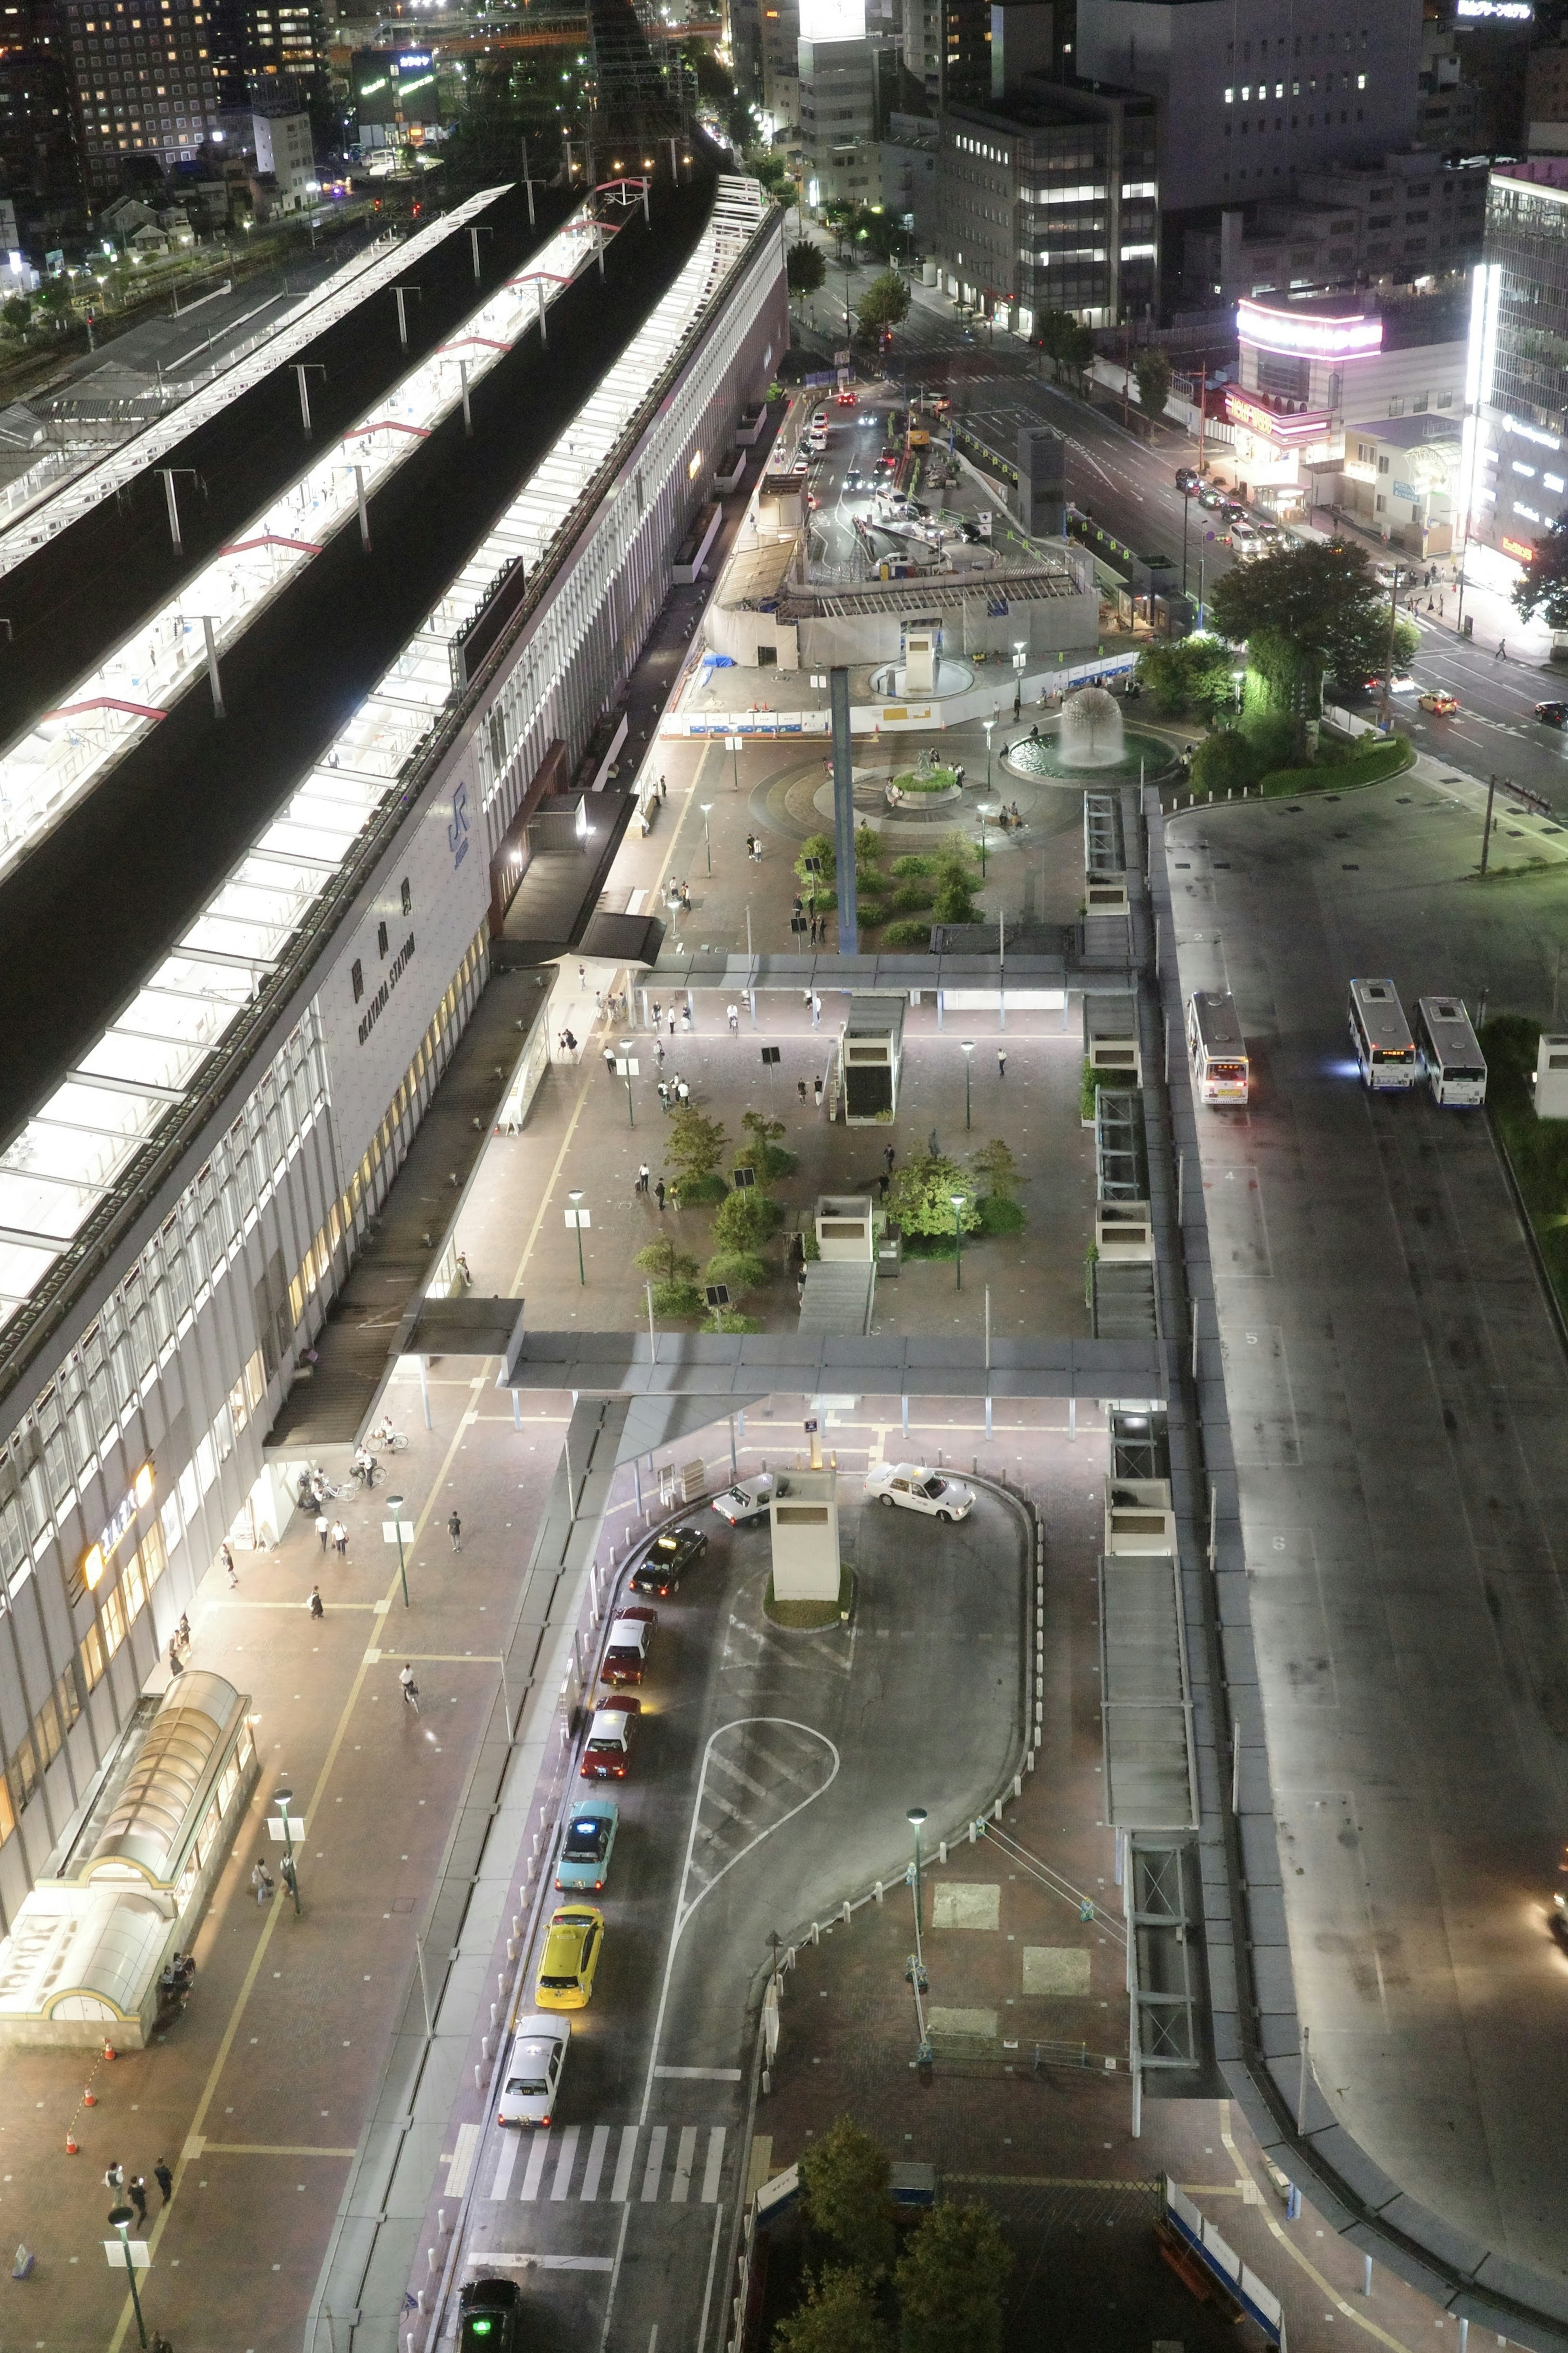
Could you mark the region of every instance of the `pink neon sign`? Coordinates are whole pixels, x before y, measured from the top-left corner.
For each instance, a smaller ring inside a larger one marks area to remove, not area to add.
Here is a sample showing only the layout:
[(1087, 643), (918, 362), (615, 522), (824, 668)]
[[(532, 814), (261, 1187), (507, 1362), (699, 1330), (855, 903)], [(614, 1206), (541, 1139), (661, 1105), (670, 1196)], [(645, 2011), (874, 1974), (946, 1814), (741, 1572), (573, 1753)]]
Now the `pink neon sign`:
[(1335, 317), (1296, 311), (1268, 309), (1248, 300), (1237, 304), (1237, 329), (1240, 339), (1264, 350), (1298, 356), (1335, 358), (1373, 353), (1382, 349), (1383, 318), (1355, 314)]

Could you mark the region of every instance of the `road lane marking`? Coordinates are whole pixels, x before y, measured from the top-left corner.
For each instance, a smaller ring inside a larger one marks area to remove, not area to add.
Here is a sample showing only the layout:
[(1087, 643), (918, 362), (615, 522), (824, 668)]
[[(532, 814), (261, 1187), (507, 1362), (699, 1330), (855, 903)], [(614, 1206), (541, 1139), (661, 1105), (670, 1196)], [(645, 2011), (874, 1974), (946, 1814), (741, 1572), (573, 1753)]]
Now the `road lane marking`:
[(696, 2342), (697, 2353), (701, 2353), (705, 2343), (722, 2222), (725, 2210), (721, 2203), (715, 2207), (714, 2225), (701, 2314)]
[(691, 2172), (695, 2156), (697, 2126), (684, 2126), (680, 2132), (670, 2193), (670, 2203), (685, 2203), (689, 2201)]
[(595, 2202), (597, 2199), (600, 2182), (610, 2135), (610, 2126), (599, 2126), (593, 2129), (581, 2194), (583, 2202)]
[(662, 2126), (652, 2127), (649, 2137), (649, 2145), (641, 2193), (641, 2202), (653, 2202), (657, 2200), (668, 2128)]
[(551, 2138), (549, 2129), (537, 2132), (531, 2150), (521, 2194), (522, 2201), (532, 2201), (537, 2200)]
[(588, 2256), (525, 2253), (500, 2253), (486, 2249), (481, 2261), (486, 2266), (560, 2271), (574, 2271), (608, 2273), (613, 2269), (614, 2259), (607, 2256)]
[(503, 2200), (507, 2198), (521, 2136), (510, 2133), (503, 2137), (500, 2154), (489, 2196), (492, 2200)]
[(627, 2200), (639, 2127), (634, 2124), (623, 2126), (621, 2144), (611, 2191), (612, 2201), (624, 2203)]
[(721, 2126), (710, 2127), (701, 2192), (701, 2202), (712, 2203), (718, 2199), (727, 2128)]
[(739, 2068), (716, 2068), (661, 2064), (655, 2067), (654, 2073), (657, 2079), (714, 2082), (739, 2082), (742, 2080), (742, 2071)]
[(562, 2201), (567, 2197), (580, 2135), (580, 2128), (573, 2125), (563, 2133), (551, 2195), (552, 2203)]
[(476, 2124), (469, 2123), (458, 2126), (453, 2156), (449, 2163), (445, 2194), (451, 2198), (461, 2197), (467, 2190), (479, 2150), (481, 2128)]

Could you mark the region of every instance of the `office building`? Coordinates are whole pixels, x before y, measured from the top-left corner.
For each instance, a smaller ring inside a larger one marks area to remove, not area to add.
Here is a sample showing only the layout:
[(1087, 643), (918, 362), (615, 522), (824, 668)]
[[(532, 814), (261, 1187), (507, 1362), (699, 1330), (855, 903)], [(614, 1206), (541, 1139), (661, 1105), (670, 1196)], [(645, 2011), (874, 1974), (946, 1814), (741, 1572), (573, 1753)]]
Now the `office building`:
[(1489, 185), (1483, 259), (1472, 274), (1461, 505), (1468, 522), (1469, 576), (1506, 588), (1529, 557), (1535, 534), (1563, 511), (1568, 482), (1568, 158), (1538, 157), (1493, 170)]
[(1380, 164), (1300, 174), (1294, 199), (1222, 208), (1217, 223), (1188, 227), (1183, 245), (1184, 292), (1190, 306), (1259, 294), (1417, 282), (1469, 268), (1479, 257), (1486, 210), (1487, 166), (1481, 159), (1450, 164), (1433, 153), (1415, 151), (1384, 157)]
[(307, 106), (327, 96), (327, 32), (321, 0), (213, 0), (209, 19), (213, 63), (221, 105), (226, 110), (246, 111), (259, 102)]
[(62, 0), (85, 180), (91, 195), (100, 198), (119, 191), (128, 166), (142, 159), (166, 172), (175, 164), (193, 161), (201, 146), (219, 127), (210, 12), (188, 0)]
[(258, 109), (253, 116), (253, 137), (258, 175), (268, 185), (267, 192), (272, 209), (285, 212), (299, 209), (320, 189), (314, 158), (311, 125), (309, 114), (296, 104), (288, 108)]
[(1154, 101), (1138, 95), (1035, 81), (994, 108), (951, 108), (942, 118), (934, 193), (936, 259), (948, 290), (1026, 335), (1043, 311), (1069, 311), (1085, 324), (1101, 326), (1150, 314), (1158, 282), (1160, 221)]
[(799, 69), (800, 11), (797, 0), (769, 0), (761, 12), (760, 38), (761, 103), (770, 128), (799, 125)]
[(805, 200), (813, 208), (840, 201), (876, 206), (881, 203), (879, 145), (880, 129), (889, 113), (896, 85), (897, 52), (878, 36), (838, 39), (807, 38), (804, 33), (798, 44), (800, 126)]
[(9, 200), (17, 214), (13, 234), (42, 245), (57, 242), (33, 234), (47, 216), (71, 212), (80, 202), (81, 184), (67, 56), (55, 0), (11, 0), (0, 16), (0, 195)]
[(1427, 19), (1423, 21), (1415, 135), (1422, 145), (1447, 154), (1471, 154), (1479, 150), (1479, 94), (1465, 77), (1458, 37), (1452, 22), (1442, 19)]
[(935, 195), (937, 162), (940, 150), (940, 123), (936, 119), (895, 112), (889, 117), (880, 148), (881, 199), (885, 212), (906, 229), (912, 240), (910, 252), (924, 252), (931, 248), (936, 227)]

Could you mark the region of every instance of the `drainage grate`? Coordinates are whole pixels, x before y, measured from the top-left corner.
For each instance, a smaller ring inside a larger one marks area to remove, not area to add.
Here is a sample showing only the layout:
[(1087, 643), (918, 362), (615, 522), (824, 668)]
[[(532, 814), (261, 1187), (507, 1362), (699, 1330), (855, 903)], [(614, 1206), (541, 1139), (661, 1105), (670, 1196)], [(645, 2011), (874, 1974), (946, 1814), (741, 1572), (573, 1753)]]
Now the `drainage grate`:
[[(1215, 871), (1230, 871), (1231, 861), (1220, 861), (1216, 860), (1212, 862)], [(1562, 830), (1562, 828), (1545, 828), (1555, 830)]]
[[(1398, 796), (1396, 799), (1396, 805), (1407, 806), (1412, 804), (1413, 797), (1409, 796)], [(1447, 778), (1443, 781), (1451, 781)]]
[(1359, 864), (1354, 862), (1342, 862), (1342, 871), (1360, 871)]
[(1562, 834), (1565, 828), (1558, 825), (1548, 824), (1542, 825), (1540, 830), (1545, 834)]

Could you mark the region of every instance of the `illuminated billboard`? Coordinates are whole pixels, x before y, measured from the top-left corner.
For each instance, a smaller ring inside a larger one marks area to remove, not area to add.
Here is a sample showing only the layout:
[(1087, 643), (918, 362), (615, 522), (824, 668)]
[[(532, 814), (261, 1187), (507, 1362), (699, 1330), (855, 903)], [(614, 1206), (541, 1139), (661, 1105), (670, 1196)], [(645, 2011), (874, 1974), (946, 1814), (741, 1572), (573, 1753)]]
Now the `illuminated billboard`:
[(866, 36), (865, 0), (801, 0), (799, 14), (799, 36), (802, 40), (818, 43), (860, 40)]
[(1456, 0), (1455, 16), (1461, 21), (1489, 21), (1527, 25), (1533, 22), (1535, 11), (1531, 0)]
[(1372, 354), (1381, 350), (1383, 332), (1382, 317), (1355, 313), (1334, 316), (1287, 308), (1274, 309), (1246, 299), (1237, 304), (1237, 331), (1240, 341), (1281, 354), (1334, 359)]
[(1331, 428), (1332, 418), (1328, 412), (1276, 413), (1232, 386), (1226, 386), (1225, 399), (1226, 420), (1279, 448), (1293, 448), (1323, 438)]

